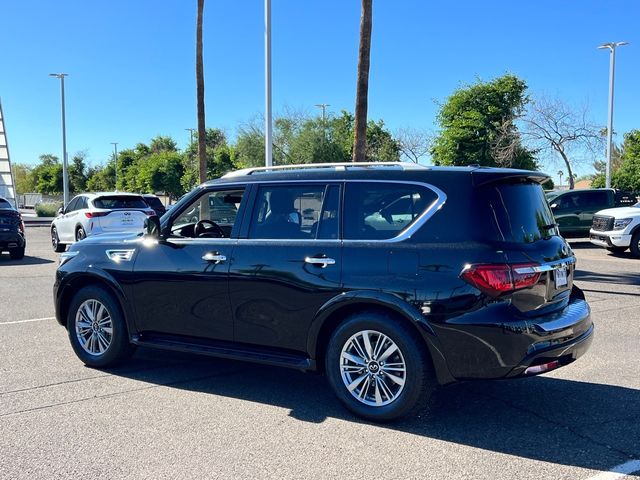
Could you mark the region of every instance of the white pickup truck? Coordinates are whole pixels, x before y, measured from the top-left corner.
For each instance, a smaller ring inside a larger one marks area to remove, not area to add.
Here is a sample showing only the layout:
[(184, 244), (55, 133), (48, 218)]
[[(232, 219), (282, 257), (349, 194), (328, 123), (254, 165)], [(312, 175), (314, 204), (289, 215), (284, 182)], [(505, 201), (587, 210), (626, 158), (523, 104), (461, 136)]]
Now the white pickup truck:
[(632, 206), (607, 209), (599, 211), (594, 215), (592, 226), (590, 230), (590, 240), (593, 244), (604, 247), (609, 251), (618, 252), (622, 252), (629, 248), (634, 257), (640, 258), (640, 201)]

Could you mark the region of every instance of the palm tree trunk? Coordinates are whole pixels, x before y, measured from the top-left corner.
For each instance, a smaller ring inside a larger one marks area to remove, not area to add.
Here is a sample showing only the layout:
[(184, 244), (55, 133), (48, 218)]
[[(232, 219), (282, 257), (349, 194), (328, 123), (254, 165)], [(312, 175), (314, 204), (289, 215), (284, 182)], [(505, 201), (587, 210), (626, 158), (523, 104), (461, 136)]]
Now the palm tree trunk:
[(205, 0), (198, 0), (197, 11), (196, 53), (196, 71), (197, 93), (197, 112), (198, 134), (199, 179), (201, 183), (207, 180), (206, 176), (206, 142), (205, 119), (204, 90), (203, 53), (202, 30), (204, 3)]
[(353, 161), (358, 162), (366, 161), (366, 136), (367, 120), (368, 98), (368, 84), (370, 64), (370, 54), (372, 23), (372, 0), (362, 0), (362, 4), (360, 30), (360, 38), (358, 60), (357, 83), (355, 114)]

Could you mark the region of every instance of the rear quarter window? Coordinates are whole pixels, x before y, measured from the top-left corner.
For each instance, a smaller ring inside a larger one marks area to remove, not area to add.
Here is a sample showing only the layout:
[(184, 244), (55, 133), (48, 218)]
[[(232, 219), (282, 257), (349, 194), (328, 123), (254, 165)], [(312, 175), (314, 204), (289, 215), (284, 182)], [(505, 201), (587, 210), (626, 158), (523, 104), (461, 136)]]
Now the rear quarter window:
[(555, 221), (546, 199), (542, 188), (538, 183), (504, 183), (483, 187), (483, 195), (494, 221), (495, 230), (491, 233), (494, 240), (517, 243), (532, 243), (541, 239), (547, 238), (556, 233)]

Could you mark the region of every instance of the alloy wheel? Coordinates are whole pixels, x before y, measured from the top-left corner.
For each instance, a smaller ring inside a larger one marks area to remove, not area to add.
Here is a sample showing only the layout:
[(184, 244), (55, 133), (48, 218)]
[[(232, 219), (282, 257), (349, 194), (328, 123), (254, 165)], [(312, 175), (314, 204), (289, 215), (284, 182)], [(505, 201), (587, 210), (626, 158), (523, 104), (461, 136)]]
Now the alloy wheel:
[(104, 354), (111, 344), (113, 337), (113, 324), (110, 313), (102, 303), (94, 299), (88, 299), (81, 304), (77, 311), (75, 319), (75, 328), (77, 340), (82, 349), (90, 355), (97, 356)]
[(362, 330), (351, 336), (345, 343), (342, 349), (340, 359), (340, 370), (343, 383), (352, 396), (362, 403), (371, 406), (380, 407), (391, 403), (398, 398), (404, 388), (407, 375), (407, 370), (404, 357), (398, 346), (392, 339), (380, 332), (373, 330)]

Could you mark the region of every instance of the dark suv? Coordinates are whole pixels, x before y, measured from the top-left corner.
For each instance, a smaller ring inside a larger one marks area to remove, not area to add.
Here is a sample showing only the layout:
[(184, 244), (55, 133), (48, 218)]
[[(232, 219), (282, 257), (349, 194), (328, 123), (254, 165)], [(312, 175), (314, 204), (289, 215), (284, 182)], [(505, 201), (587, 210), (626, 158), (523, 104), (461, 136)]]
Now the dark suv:
[(429, 168), (398, 163), (301, 166), (238, 171), (194, 189), (161, 219), (149, 217), (145, 236), (100, 236), (84, 240), (62, 255), (54, 289), (57, 320), (68, 329), (71, 345), (81, 360), (93, 367), (107, 367), (128, 356), (133, 344), (325, 372), (337, 396), (354, 413), (373, 420), (391, 420), (421, 406), (435, 386), (465, 379), (499, 379), (535, 375), (571, 363), (588, 349), (594, 329), (583, 293), (573, 284), (575, 256), (559, 233), (540, 185), (548, 177), (537, 172), (483, 168)]
[(0, 254), (4, 251), (8, 251), (11, 259), (19, 260), (23, 258), (25, 253), (26, 241), (24, 231), (24, 225), (22, 217), (19, 211), (14, 208), (9, 201), (4, 198), (0, 197)]

